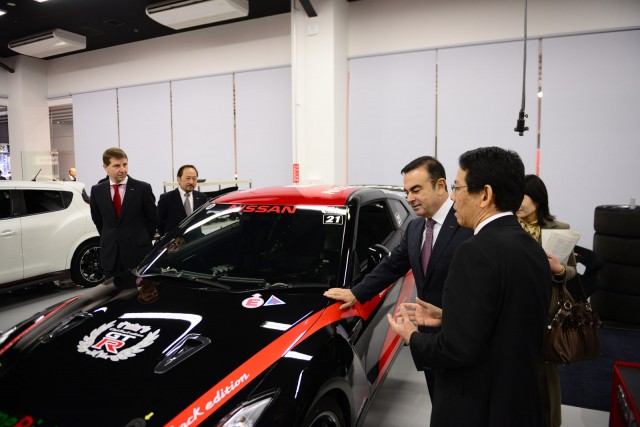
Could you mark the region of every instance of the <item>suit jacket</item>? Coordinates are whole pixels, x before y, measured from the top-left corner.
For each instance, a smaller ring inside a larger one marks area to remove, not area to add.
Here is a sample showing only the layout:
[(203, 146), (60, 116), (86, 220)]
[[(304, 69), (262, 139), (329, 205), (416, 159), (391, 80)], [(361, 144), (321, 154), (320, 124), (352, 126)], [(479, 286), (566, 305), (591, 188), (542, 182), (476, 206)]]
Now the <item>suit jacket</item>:
[(542, 426), (543, 422), (537, 377), (550, 297), (551, 272), (545, 252), (522, 228), (513, 214), (490, 221), (472, 238), (460, 244), (453, 259), (443, 292), (443, 314), (441, 330), (433, 334), (413, 333), (410, 339), (410, 349), (417, 369), (433, 368), (438, 388), (433, 404), (431, 423), (432, 427), (469, 425), (480, 426)]
[(413, 219), (409, 224), (400, 244), (393, 250), (390, 256), (386, 258), (352, 290), (359, 302), (367, 301), (386, 288), (389, 284), (394, 282), (406, 274), (409, 269), (413, 271), (418, 298), (442, 308), (442, 291), (454, 253), (459, 244), (473, 235), (473, 230), (460, 227), (454, 215), (454, 211), (452, 207), (448, 213), (434, 244), (427, 268), (426, 277), (423, 273), (420, 258), (425, 219), (421, 217)]
[(111, 195), (110, 181), (105, 180), (92, 187), (90, 202), (91, 215), (100, 235), (101, 243), (101, 262), (105, 271), (115, 271), (119, 259), (122, 266), (127, 269), (135, 267), (152, 248), (152, 239), (157, 227), (157, 214), (154, 195), (149, 184), (129, 177), (126, 186), (125, 195), (122, 201), (120, 218), (116, 217)]
[[(158, 229), (160, 236), (176, 228), (180, 222), (187, 217), (179, 189), (175, 189), (161, 195), (158, 202)], [(203, 193), (196, 190), (192, 191), (193, 203), (193, 212), (207, 201), (207, 196)]]

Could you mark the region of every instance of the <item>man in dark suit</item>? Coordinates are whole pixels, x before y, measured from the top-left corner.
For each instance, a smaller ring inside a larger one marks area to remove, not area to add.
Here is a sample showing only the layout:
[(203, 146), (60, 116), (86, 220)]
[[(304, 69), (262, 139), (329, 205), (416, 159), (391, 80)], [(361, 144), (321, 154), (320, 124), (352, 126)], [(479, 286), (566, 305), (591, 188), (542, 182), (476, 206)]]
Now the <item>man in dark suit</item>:
[[(539, 396), (537, 375), (543, 339), (545, 333), (551, 286), (551, 272), (547, 257), (542, 247), (521, 228), (514, 213), (519, 207), (524, 195), (524, 167), (517, 153), (496, 147), (483, 147), (463, 154), (459, 159), (459, 168), (452, 191), (456, 219), (464, 227), (474, 229), (475, 235), (458, 246), (444, 288), (442, 309), (423, 302), (403, 304), (395, 320), (389, 315), (390, 326), (410, 344), (412, 356), (417, 369), (434, 368), (438, 390), (432, 409), (430, 426), (544, 426), (543, 411)], [(417, 331), (413, 322), (423, 325), (441, 326), (441, 330), (433, 334), (424, 334)]]
[(103, 154), (103, 167), (108, 177), (92, 187), (90, 200), (91, 216), (101, 237), (101, 261), (106, 278), (114, 277), (114, 285), (121, 287), (135, 287), (135, 278), (131, 273), (131, 269), (136, 266), (152, 248), (152, 239), (157, 227), (157, 214), (154, 195), (148, 183), (136, 180), (128, 175), (128, 159), (126, 153), (118, 148), (109, 148)]
[[(327, 291), (324, 296), (346, 302), (340, 308), (345, 309), (359, 302), (366, 302), (404, 275), (411, 269), (417, 286), (417, 295), (420, 300), (426, 301), (438, 307), (442, 307), (442, 291), (453, 255), (458, 245), (473, 235), (471, 230), (460, 227), (454, 216), (453, 203), (448, 196), (445, 170), (441, 163), (431, 156), (423, 156), (412, 161), (402, 169), (404, 188), (407, 195), (407, 200), (419, 218), (413, 219), (409, 224), (401, 242), (380, 264), (357, 285), (351, 289), (334, 288)], [(432, 401), (435, 393), (434, 378), (431, 369), (426, 369), (425, 374)], [(422, 332), (434, 332), (435, 328), (421, 327)], [(429, 239), (426, 235), (428, 222), (431, 229)], [(431, 249), (427, 262), (424, 250)], [(424, 246), (427, 240), (429, 245)]]
[(177, 180), (179, 187), (171, 191), (161, 195), (158, 202), (158, 216), (159, 220), (158, 231), (161, 236), (176, 228), (180, 222), (208, 200), (205, 194), (195, 190), (197, 184), (198, 172), (194, 165), (182, 165), (177, 172)]

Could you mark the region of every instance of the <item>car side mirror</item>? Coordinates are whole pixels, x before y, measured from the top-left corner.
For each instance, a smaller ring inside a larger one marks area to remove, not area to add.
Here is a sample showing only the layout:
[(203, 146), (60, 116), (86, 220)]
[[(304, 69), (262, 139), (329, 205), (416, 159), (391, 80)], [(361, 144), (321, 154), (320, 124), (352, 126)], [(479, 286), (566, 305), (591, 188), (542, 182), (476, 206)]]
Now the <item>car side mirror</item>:
[(369, 273), (385, 258), (390, 255), (390, 251), (384, 246), (380, 244), (376, 244), (368, 248), (367, 273)]

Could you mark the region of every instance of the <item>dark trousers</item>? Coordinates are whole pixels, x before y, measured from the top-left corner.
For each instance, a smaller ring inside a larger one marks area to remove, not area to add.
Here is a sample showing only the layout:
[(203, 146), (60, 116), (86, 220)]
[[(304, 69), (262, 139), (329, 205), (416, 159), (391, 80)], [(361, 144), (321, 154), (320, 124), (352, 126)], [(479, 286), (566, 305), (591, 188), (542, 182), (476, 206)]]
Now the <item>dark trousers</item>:
[(117, 288), (122, 289), (127, 289), (136, 288), (136, 277), (131, 273), (132, 268), (127, 268), (123, 266), (118, 252), (117, 257), (117, 261), (115, 266), (113, 270), (108, 270), (104, 269), (105, 279), (109, 279), (113, 278), (113, 283)]
[[(432, 403), (434, 401), (435, 389), (435, 376), (432, 369), (426, 369), (423, 371), (426, 379), (428, 391)], [(440, 328), (434, 328), (419, 326), (418, 328), (419, 332), (424, 333), (431, 334), (437, 332)]]
[(435, 385), (435, 377), (433, 371), (430, 369), (426, 369), (423, 371), (426, 379), (428, 391), (432, 403), (434, 401)]

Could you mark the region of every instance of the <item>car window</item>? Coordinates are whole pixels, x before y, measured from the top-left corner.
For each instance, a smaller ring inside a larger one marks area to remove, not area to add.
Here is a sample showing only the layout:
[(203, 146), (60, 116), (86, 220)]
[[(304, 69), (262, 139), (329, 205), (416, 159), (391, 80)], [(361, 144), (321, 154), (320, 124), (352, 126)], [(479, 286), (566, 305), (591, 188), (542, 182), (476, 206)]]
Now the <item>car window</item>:
[(73, 197), (73, 193), (69, 191), (63, 191), (61, 192), (63, 203), (64, 208), (67, 208), (71, 204)]
[(394, 230), (391, 220), (391, 216), (387, 206), (383, 201), (378, 201), (361, 206), (359, 213), (357, 230), (356, 251), (358, 258), (361, 262), (367, 259), (369, 248), (377, 244), (383, 244)]
[(396, 222), (398, 227), (402, 225), (409, 215), (410, 214), (405, 204), (404, 204), (398, 200), (390, 199), (390, 205), (393, 217)]
[(182, 272), (186, 276), (194, 273), (230, 283), (236, 289), (261, 283), (265, 284), (284, 283), (294, 285), (322, 284), (327, 286), (335, 284), (338, 272), (346, 212), (344, 208), (258, 205), (211, 205), (208, 209), (199, 211), (163, 239), (146, 258), (138, 269), (144, 274), (176, 274)]
[(59, 191), (45, 190), (23, 190), (24, 197), (27, 215), (57, 211), (65, 209), (65, 205), (61, 194)]
[(10, 190), (0, 190), (0, 219), (11, 217), (11, 195)]

